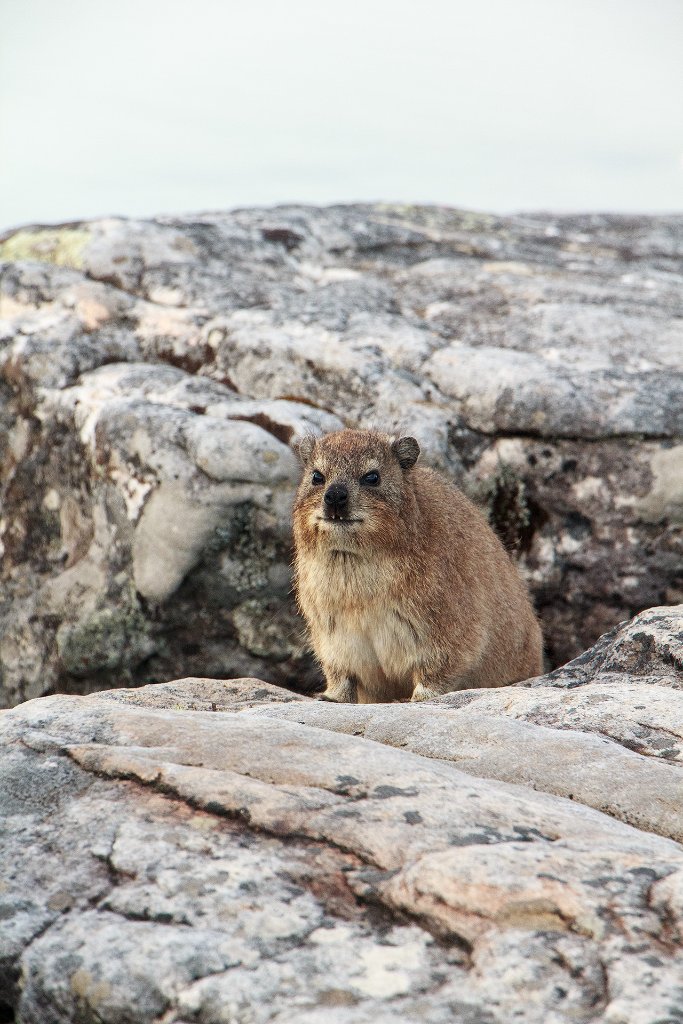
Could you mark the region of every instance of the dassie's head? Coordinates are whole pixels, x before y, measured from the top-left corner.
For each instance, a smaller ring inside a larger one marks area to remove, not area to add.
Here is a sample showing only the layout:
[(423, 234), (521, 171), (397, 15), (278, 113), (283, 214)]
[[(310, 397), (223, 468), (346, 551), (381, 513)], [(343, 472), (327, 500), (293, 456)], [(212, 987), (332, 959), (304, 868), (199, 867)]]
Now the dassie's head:
[(327, 547), (332, 550), (353, 551), (366, 547), (389, 546), (405, 528), (408, 475), (418, 458), (420, 450), (417, 441), (411, 437), (396, 438), (374, 431), (341, 430), (319, 438), (307, 437), (299, 444), (299, 454), (305, 470), (295, 499), (294, 515), (297, 544)]

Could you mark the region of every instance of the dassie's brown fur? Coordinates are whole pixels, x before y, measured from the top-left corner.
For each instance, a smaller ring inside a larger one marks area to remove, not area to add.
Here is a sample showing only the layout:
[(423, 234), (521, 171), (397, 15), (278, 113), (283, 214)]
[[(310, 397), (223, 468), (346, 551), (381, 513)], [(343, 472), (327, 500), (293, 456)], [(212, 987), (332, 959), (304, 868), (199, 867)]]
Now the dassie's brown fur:
[(510, 558), (481, 513), (456, 487), (430, 468), (415, 467), (420, 448), (413, 438), (394, 439), (379, 432), (343, 430), (318, 439), (306, 438), (298, 449), (305, 468), (294, 506), (295, 572), (297, 601), (309, 627), (313, 648), (324, 669), (327, 685), (324, 697), (335, 701), (369, 703), (402, 699), (423, 700), (460, 688), (500, 686), (542, 673), (542, 636), (526, 590)]

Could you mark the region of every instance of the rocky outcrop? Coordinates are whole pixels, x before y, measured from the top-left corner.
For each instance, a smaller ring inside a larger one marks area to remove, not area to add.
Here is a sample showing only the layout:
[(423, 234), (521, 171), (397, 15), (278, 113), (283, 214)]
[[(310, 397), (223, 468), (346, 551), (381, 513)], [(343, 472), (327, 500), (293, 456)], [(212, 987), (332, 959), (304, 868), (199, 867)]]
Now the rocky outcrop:
[(644, 1024), (678, 1020), (683, 1002), (683, 763), (683, 607), (653, 609), (600, 641), (590, 653), (559, 672), (497, 691), (464, 691), (421, 705), (334, 706), (250, 679), (228, 681), (199, 679), (79, 696), (49, 696), (0, 714), (0, 1017), (26, 1024), (215, 1024), (227, 1020), (265, 1024), (363, 1024), (419, 1020), (434, 1024), (589, 1024)]
[(207, 676), (257, 675), (304, 690), (316, 680), (289, 592), (289, 509), (298, 467), (291, 447), (303, 433), (347, 425), (398, 427), (418, 435), (428, 461), (446, 471), (483, 504), (528, 575), (543, 624), (552, 666), (576, 656), (606, 630), (645, 607), (681, 601), (683, 491), (681, 348), (683, 222), (681, 218), (563, 217), (496, 218), (437, 208), (361, 206), (320, 209), (292, 207), (140, 222), (111, 220), (15, 232), (0, 242), (0, 427), (3, 556), (0, 595), (0, 706), (54, 691), (85, 692), (125, 682), (137, 684), (189, 674)]

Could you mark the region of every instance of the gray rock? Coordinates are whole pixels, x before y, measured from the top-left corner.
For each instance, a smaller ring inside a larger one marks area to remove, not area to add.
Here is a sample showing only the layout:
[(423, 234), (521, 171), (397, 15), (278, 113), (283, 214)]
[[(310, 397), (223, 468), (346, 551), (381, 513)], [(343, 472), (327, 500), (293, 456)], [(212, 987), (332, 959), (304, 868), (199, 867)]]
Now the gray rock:
[(491, 217), (442, 208), (379, 206), (289, 207), (141, 221), (106, 219), (61, 228), (23, 228), (0, 241), (0, 457), (2, 572), (0, 599), (0, 707), (53, 691), (87, 692), (122, 683), (139, 684), (181, 676), (255, 676), (309, 690), (320, 676), (304, 648), (290, 593), (290, 508), (297, 470), (293, 447), (304, 434), (349, 424), (407, 430), (419, 438), (426, 460), (449, 474), (484, 506), (529, 580), (542, 621), (552, 667), (576, 657), (608, 629), (645, 608), (683, 600), (683, 461), (681, 381), (683, 219), (679, 217)]
[[(266, 706), (257, 713), (364, 737), (424, 755), (454, 762), (461, 771), (529, 786), (578, 801), (643, 829), (683, 841), (683, 694), (683, 607), (651, 609), (606, 636), (578, 661), (545, 676), (508, 687), (454, 692), (422, 705), (327, 705)], [(449, 713), (433, 716), (434, 706)]]
[[(682, 722), (681, 657), (681, 609), (653, 609), (597, 644), (563, 687), (557, 673), (500, 690), (458, 692), (423, 705), (334, 706), (255, 680), (191, 679), (83, 696), (51, 695), (0, 713), (0, 1005), (21, 1024), (117, 1023), (210, 1024), (236, 1020), (264, 1024), (371, 1024), (418, 1020), (436, 1024), (567, 1024), (571, 1021), (642, 1024), (675, 1019), (683, 1000), (681, 977), (683, 908), (682, 769), (645, 748), (639, 754), (625, 748), (619, 728), (629, 720), (637, 690), (656, 728)], [(596, 735), (593, 716), (597, 692), (612, 701)], [(627, 667), (639, 646), (637, 669)]]

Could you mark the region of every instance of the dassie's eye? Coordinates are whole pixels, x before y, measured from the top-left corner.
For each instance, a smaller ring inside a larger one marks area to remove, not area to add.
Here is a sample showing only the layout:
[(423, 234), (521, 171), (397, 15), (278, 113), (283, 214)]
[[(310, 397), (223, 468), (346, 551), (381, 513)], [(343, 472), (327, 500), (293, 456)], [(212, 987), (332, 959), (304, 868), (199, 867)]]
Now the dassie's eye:
[(325, 478), (321, 472), (317, 471), (313, 471), (311, 479), (311, 483), (316, 486), (324, 484)]
[(360, 480), (361, 485), (373, 486), (377, 486), (380, 481), (380, 474), (376, 471), (370, 471), (363, 476)]

